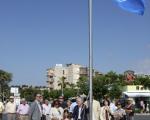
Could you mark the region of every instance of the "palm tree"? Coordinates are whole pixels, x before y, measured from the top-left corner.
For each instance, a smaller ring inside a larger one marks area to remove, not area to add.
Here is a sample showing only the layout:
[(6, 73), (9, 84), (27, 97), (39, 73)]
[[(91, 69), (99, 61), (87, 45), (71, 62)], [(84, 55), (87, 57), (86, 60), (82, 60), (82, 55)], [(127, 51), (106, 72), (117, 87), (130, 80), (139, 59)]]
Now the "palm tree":
[(63, 90), (65, 90), (63, 89), (67, 87), (67, 85), (70, 85), (68, 81), (66, 81), (66, 77), (62, 76), (60, 79), (60, 81), (58, 81), (58, 86), (61, 86), (62, 94), (63, 97), (64, 95)]

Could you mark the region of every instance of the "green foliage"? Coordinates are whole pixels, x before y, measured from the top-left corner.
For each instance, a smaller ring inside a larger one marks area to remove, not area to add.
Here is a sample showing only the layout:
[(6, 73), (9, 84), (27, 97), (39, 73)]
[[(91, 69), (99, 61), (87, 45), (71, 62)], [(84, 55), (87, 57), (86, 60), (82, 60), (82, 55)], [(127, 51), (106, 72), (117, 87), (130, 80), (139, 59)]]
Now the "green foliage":
[(88, 94), (88, 82), (87, 77), (83, 76), (84, 77), (80, 77), (78, 83), (77, 81), (78, 94), (84, 94), (82, 93), (87, 94)]
[(77, 90), (69, 88), (65, 88), (67, 89), (64, 89), (64, 97), (67, 98), (73, 97), (77, 95)]
[[(8, 85), (10, 81), (11, 83), (12, 79), (12, 74), (3, 70), (0, 70), (0, 94), (3, 93), (4, 96), (2, 97), (6, 97), (6, 99), (9, 95), (9, 90), (10, 92), (9, 87)], [(3, 95), (0, 95), (1, 97)]]
[[(100, 75), (98, 74), (93, 77), (93, 94), (95, 97), (95, 98), (99, 100), (100, 99), (105, 95), (109, 95), (111, 99), (112, 98), (118, 98), (121, 96), (123, 87), (127, 85), (127, 84), (124, 79), (124, 75), (122, 74), (118, 74), (112, 71), (111, 71), (106, 74)], [(87, 95), (89, 90), (88, 83), (88, 78), (84, 76), (82, 77), (80, 77), (78, 83), (77, 81), (77, 85), (72, 84), (68, 85), (71, 87), (66, 87), (65, 77), (61, 79), (63, 83), (64, 94), (65, 98), (68, 98), (73, 97), (79, 94), (83, 94), (83, 93)], [(51, 98), (56, 99), (60, 96), (62, 91), (60, 90), (55, 90), (49, 91), (47, 90), (41, 91), (37, 89), (33, 89), (31, 86), (30, 88), (22, 90), (21, 95), (21, 97), (25, 97), (26, 99), (30, 101), (34, 100), (34, 96), (33, 95), (38, 92), (42, 93), (44, 98), (48, 99)], [(146, 76), (148, 77), (137, 76), (135, 80), (132, 84), (137, 85), (142, 85), (145, 87), (150, 88), (150, 77)]]
[(53, 90), (51, 91), (50, 92), (50, 97), (54, 99), (58, 98), (61, 94), (61, 90)]
[(28, 101), (34, 101), (35, 97), (35, 94), (40, 93), (41, 93), (41, 91), (37, 89), (30, 87), (29, 88), (21, 89), (20, 88), (21, 98), (24, 98)]
[(137, 76), (133, 83), (135, 85), (142, 85), (146, 88), (149, 88), (150, 90), (150, 77), (146, 76), (139, 76), (138, 78)]
[(42, 94), (44, 98), (45, 99), (49, 99), (50, 97), (49, 91), (48, 90), (44, 90), (43, 92), (42, 90)]
[(105, 95), (107, 94), (108, 95), (112, 98), (116, 98), (121, 95), (122, 89), (121, 91), (121, 86), (123, 86), (122, 82), (120, 81), (122, 81), (122, 77), (121, 76), (116, 74), (115, 72), (111, 71), (106, 74), (104, 75), (98, 75), (93, 78), (93, 95), (94, 95), (96, 99), (100, 99), (101, 98)]

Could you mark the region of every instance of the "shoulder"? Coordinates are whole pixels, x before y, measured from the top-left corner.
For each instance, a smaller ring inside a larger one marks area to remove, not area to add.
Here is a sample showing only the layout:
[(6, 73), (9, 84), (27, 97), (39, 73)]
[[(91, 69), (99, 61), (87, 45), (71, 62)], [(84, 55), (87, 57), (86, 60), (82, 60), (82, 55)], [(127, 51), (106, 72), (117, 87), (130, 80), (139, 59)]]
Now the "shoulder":
[(8, 102), (7, 101), (6, 106), (11, 104), (9, 103), (11, 102)]
[(78, 109), (78, 105), (77, 104), (74, 108), (74, 110), (77, 110)]
[(102, 108), (101, 106), (101, 110), (104, 110), (105, 109), (104, 105)]
[(52, 111), (56, 110), (56, 108), (52, 107), (51, 110)]
[(37, 105), (37, 103), (35, 101), (31, 103), (31, 107)]
[(29, 104), (26, 104), (26, 107), (30, 107)]
[(42, 107), (46, 107), (46, 105), (44, 104), (42, 104)]
[(59, 107), (59, 110), (63, 110), (63, 108), (61, 107)]
[(100, 102), (96, 100), (93, 100), (93, 103), (97, 105), (100, 105)]

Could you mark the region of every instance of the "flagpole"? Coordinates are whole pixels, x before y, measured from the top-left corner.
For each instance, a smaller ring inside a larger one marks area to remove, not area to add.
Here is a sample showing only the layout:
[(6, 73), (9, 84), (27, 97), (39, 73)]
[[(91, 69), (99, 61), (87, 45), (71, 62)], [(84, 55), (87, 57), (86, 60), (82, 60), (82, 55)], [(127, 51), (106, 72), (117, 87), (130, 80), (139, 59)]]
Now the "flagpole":
[(90, 108), (89, 113), (89, 120), (92, 120), (93, 116), (92, 118), (93, 112), (92, 113), (93, 104), (92, 106), (93, 101), (92, 97), (93, 97), (92, 87), (93, 87), (92, 83), (93, 73), (93, 48), (92, 33), (92, 1), (94, 0), (89, 0), (88, 6), (89, 12), (89, 19), (88, 17), (89, 21), (89, 110)]

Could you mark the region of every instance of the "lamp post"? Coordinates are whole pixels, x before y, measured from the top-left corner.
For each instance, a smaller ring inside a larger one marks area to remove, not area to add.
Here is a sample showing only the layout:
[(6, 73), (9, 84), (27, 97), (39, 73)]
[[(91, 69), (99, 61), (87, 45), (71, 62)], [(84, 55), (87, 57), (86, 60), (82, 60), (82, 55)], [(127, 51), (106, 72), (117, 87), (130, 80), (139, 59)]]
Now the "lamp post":
[(93, 94), (92, 90), (93, 88), (92, 81), (93, 77), (92, 79), (93, 75), (93, 42), (92, 27), (92, 1), (94, 0), (88, 0), (88, 4), (89, 14), (89, 85), (90, 83), (89, 87), (90, 91), (89, 89), (89, 110), (90, 108), (89, 112), (90, 112), (89, 116), (89, 120), (92, 120), (93, 116), (92, 118), (93, 112), (92, 113), (93, 104), (93, 98), (92, 100)]

